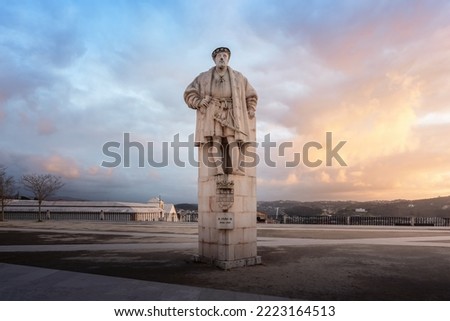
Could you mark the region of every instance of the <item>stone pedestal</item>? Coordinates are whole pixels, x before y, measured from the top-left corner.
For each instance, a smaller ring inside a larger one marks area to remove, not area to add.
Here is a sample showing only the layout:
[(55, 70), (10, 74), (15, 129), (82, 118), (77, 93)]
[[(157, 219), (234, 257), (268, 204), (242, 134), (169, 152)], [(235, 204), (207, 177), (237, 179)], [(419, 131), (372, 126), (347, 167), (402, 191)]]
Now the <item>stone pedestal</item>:
[[(199, 238), (199, 252), (197, 260), (215, 265), (223, 269), (253, 265), (261, 263), (261, 257), (257, 256), (256, 201), (256, 166), (250, 166), (244, 169), (245, 176), (229, 174), (214, 176), (215, 168), (208, 167), (200, 162), (198, 185), (198, 206), (199, 216), (198, 220)], [(201, 160), (206, 150), (199, 147), (199, 159)]]

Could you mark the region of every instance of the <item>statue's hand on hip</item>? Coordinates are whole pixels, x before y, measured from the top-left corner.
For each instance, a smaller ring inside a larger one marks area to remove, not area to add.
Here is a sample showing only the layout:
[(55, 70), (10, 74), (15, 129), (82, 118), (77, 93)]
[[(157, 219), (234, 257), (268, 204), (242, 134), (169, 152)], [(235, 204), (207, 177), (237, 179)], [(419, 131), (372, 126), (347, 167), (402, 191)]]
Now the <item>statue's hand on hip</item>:
[(207, 96), (201, 100), (198, 106), (199, 109), (202, 114), (204, 114), (206, 112), (206, 108), (208, 107), (210, 100), (211, 102), (211, 97), (209, 96)]

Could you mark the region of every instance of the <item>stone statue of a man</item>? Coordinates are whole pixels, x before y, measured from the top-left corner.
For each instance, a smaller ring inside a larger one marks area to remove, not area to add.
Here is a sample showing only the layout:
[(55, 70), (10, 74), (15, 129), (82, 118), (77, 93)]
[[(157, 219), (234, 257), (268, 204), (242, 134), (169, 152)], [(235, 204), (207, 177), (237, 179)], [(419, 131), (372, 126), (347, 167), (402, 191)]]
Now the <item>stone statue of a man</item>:
[(231, 174), (238, 175), (246, 175), (240, 164), (241, 147), (247, 142), (255, 142), (255, 124), (254, 120), (257, 101), (257, 93), (244, 76), (228, 66), (231, 53), (229, 49), (224, 47), (219, 47), (211, 53), (216, 66), (198, 75), (186, 89), (184, 95), (184, 99), (188, 107), (197, 110), (195, 141), (196, 146), (201, 146), (208, 143), (217, 150), (209, 155), (213, 160), (213, 165), (216, 169), (215, 175)]

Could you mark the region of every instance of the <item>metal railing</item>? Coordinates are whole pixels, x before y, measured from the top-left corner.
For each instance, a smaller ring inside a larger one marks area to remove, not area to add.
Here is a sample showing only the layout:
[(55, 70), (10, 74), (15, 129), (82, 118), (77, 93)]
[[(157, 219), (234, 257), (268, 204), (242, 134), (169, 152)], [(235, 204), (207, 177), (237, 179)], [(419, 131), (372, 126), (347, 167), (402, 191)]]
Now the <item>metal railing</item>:
[(343, 216), (284, 216), (284, 224), (313, 224), (336, 225), (356, 225), (389, 226), (450, 226), (450, 218), (436, 217), (377, 217), (349, 216), (345, 217)]
[[(100, 220), (111, 221), (134, 221), (136, 216), (132, 213), (106, 212), (102, 214), (99, 212), (51, 212), (48, 216), (47, 212), (42, 212), (41, 215), (42, 220), (79, 220), (96, 221)], [(38, 220), (39, 216), (37, 212), (5, 212), (5, 220)]]

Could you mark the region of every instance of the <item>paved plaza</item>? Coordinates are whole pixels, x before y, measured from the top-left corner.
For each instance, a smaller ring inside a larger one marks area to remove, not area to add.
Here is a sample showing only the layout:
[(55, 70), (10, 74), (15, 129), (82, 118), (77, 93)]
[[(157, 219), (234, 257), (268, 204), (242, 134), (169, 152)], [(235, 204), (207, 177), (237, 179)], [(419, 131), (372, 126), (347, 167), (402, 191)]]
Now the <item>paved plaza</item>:
[(131, 222), (126, 223), (66, 221), (48, 221), (41, 223), (26, 221), (0, 222), (0, 299), (5, 300), (273, 300), (282, 299), (305, 300), (450, 300), (450, 276), (447, 269), (450, 264), (450, 229), (439, 227), (391, 227), (258, 224), (258, 254), (262, 256), (263, 265), (223, 271), (209, 265), (192, 262), (197, 250), (197, 227), (195, 223)]

